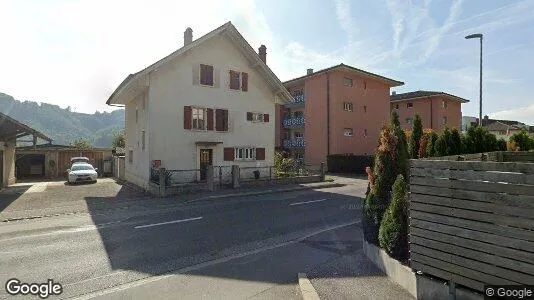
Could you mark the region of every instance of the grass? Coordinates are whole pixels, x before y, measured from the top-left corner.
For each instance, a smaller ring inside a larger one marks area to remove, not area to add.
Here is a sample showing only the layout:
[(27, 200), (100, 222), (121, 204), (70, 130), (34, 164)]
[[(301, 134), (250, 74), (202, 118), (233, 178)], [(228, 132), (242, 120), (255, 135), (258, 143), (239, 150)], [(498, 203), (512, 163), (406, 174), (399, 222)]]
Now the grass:
[(333, 178), (329, 176), (325, 176), (325, 177), (324, 181), (327, 182), (332, 182), (335, 180)]

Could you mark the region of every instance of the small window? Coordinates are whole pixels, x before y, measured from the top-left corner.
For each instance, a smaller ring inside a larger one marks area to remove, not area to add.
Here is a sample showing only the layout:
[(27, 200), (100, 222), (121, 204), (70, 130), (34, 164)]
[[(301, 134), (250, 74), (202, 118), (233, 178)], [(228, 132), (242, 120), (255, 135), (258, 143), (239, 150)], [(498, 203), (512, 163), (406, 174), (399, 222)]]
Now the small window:
[(192, 129), (201, 130), (205, 130), (206, 128), (206, 118), (207, 110), (204, 108), (192, 108)]
[(364, 89), (365, 91), (367, 87), (366, 82), (365, 80), (364, 82)]
[(241, 88), (241, 73), (239, 72), (230, 70), (229, 74), (230, 88), (232, 90), (240, 90)]
[(350, 102), (344, 102), (344, 110), (347, 111), (353, 111), (353, 104)]
[(304, 115), (303, 111), (295, 111), (293, 114), (294, 118), (300, 118), (304, 116)]
[(413, 108), (413, 103), (412, 102), (408, 102), (407, 104), (407, 108)]
[(133, 163), (133, 150), (129, 150), (128, 155), (128, 161), (130, 164)]
[(399, 110), (397, 109), (399, 109), (399, 104), (395, 104), (395, 109)]
[(135, 122), (137, 125), (138, 122), (139, 113), (138, 115), (138, 109), (136, 107), (135, 116)]
[(406, 118), (406, 123), (411, 125), (412, 123), (412, 118)]
[(145, 148), (145, 144), (146, 146), (145, 139), (145, 131), (144, 129), (141, 133), (141, 139), (142, 149), (144, 152)]
[(303, 153), (297, 152), (295, 154), (295, 159), (300, 160), (301, 160), (305, 157), (303, 157)]
[(443, 109), (447, 108), (447, 102), (444, 100), (442, 100), (442, 108), (445, 108)]
[(303, 138), (304, 136), (303, 132), (295, 132), (294, 136), (296, 137), (294, 138)]
[(264, 114), (262, 113), (253, 113), (252, 116), (252, 121), (255, 122), (264, 122)]
[(291, 134), (290, 131), (284, 131), (284, 139), (289, 139), (291, 138)]
[(234, 150), (235, 156), (235, 160), (255, 160), (256, 158), (256, 148), (248, 147), (246, 148), (235, 148), (235, 152)]
[(442, 121), (444, 125), (446, 125), (448, 120), (447, 121), (447, 116), (443, 116)]
[(364, 129), (364, 137), (367, 137), (368, 136), (367, 129)]
[(363, 106), (364, 113), (367, 113), (367, 106)]
[(351, 128), (345, 128), (344, 131), (344, 136), (353, 136), (354, 134), (353, 129)]
[(352, 87), (353, 85), (353, 80), (350, 78), (346, 78), (346, 76), (343, 80), (344, 85), (348, 87)]
[(214, 76), (213, 75), (214, 68), (212, 67), (214, 66), (201, 64), (200, 67), (200, 84), (209, 86), (213, 86), (214, 84), (214, 79), (213, 81)]

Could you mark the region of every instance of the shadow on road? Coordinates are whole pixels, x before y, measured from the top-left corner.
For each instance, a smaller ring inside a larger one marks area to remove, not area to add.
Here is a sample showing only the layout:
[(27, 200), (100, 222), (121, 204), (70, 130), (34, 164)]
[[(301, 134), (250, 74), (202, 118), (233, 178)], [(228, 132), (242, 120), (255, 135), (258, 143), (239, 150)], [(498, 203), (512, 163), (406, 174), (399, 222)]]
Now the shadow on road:
[[(202, 220), (135, 229), (135, 225), (127, 226), (103, 226), (98, 228), (99, 234), (106, 251), (112, 270), (128, 270), (153, 275), (171, 272), (175, 270), (226, 257), (233, 254), (256, 250), (262, 247), (300, 238), (304, 233), (360, 219), (362, 198), (340, 193), (315, 190), (307, 190), (287, 199), (279, 199), (290, 194), (272, 194), (238, 199), (216, 200), (211, 203), (194, 204), (188, 209), (178, 209), (168, 206), (169, 211), (154, 213), (150, 211), (153, 202), (170, 201), (156, 198), (147, 198), (140, 200), (147, 208), (147, 215), (139, 217), (147, 224), (192, 218), (202, 216)], [(310, 267), (320, 261), (328, 261), (340, 256), (351, 255), (362, 249), (361, 230), (351, 232), (345, 232), (343, 237), (324, 234), (298, 242), (300, 246), (304, 245), (307, 250), (302, 253), (289, 252), (282, 255), (284, 264), (307, 263)], [(242, 258), (243, 264), (253, 263), (255, 268), (240, 268), (239, 264), (195, 270), (189, 270), (188, 274), (241, 280), (268, 282), (280, 284), (295, 284), (295, 273), (291, 271), (291, 276), (284, 277), (274, 271), (281, 263), (279, 256), (274, 254), (253, 259), (259, 261), (247, 261), (253, 258)], [(114, 197), (86, 197), (86, 203), (94, 224), (98, 224), (121, 221), (120, 209), (116, 204), (131, 196), (128, 188), (124, 188)], [(289, 204), (301, 201), (309, 201), (315, 199), (330, 199), (328, 201), (307, 205), (290, 206)], [(286, 247), (281, 247), (267, 253), (283, 252)], [(103, 209), (108, 210), (106, 214), (101, 214)]]
[(11, 186), (4, 189), (0, 190), (0, 212), (4, 211), (6, 208), (22, 196), (32, 185), (30, 184), (23, 184), (25, 185), (21, 185)]

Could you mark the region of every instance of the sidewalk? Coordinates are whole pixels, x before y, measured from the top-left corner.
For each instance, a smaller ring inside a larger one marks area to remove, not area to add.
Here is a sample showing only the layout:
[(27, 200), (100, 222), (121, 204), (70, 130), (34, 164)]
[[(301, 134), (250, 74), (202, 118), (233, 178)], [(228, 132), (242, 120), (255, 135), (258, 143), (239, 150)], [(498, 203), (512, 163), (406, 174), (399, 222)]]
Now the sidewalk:
[[(10, 189), (0, 192), (1, 201), (9, 202), (0, 213), (0, 222), (73, 214), (102, 214), (171, 207), (188, 205), (231, 198), (276, 193), (280, 193), (311, 189), (338, 187), (346, 185), (335, 182), (317, 182), (319, 183), (279, 185), (274, 185), (263, 187), (258, 187), (231, 189), (225, 189), (209, 192), (174, 196), (163, 198), (158, 198), (124, 185), (116, 185), (107, 189), (115, 188), (115, 192), (101, 195), (100, 191), (103, 187), (94, 186), (86, 186), (87, 190), (91, 188), (100, 190), (88, 190), (85, 194), (76, 195), (72, 194), (64, 195), (68, 190), (62, 190), (60, 186), (47, 187), (38, 193), (27, 193), (28, 188), (22, 189), (18, 188)], [(60, 201), (56, 198), (66, 198)]]

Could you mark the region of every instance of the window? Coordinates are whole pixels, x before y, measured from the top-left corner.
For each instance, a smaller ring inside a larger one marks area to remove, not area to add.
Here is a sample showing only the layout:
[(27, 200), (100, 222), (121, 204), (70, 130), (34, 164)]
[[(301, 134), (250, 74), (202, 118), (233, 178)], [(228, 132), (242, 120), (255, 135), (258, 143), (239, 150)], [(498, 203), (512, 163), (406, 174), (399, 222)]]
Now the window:
[(141, 139), (142, 149), (144, 152), (145, 148), (145, 132), (144, 129), (141, 133)]
[(364, 90), (366, 90), (367, 84), (366, 86), (366, 81), (364, 81)]
[(303, 153), (298, 152), (296, 153), (295, 154), (295, 159), (301, 160), (305, 157), (303, 157)]
[(135, 116), (135, 121), (137, 125), (138, 122), (138, 110), (136, 107)]
[(447, 108), (447, 102), (444, 100), (442, 100), (442, 108), (445, 108), (443, 109)]
[(443, 116), (442, 121), (442, 122), (445, 126), (447, 123), (447, 116)]
[(351, 128), (345, 128), (344, 131), (344, 136), (353, 136), (354, 134), (353, 129)]
[(212, 67), (214, 66), (201, 64), (200, 67), (200, 84), (204, 85), (213, 86), (214, 84), (214, 78), (213, 74), (214, 68)]
[(353, 111), (353, 104), (350, 102), (344, 102), (344, 110), (347, 111)]
[(263, 122), (264, 120), (264, 115), (261, 113), (253, 113), (253, 120), (251, 121), (256, 122)]
[(241, 86), (241, 73), (239, 72), (230, 70), (229, 73), (229, 79), (230, 89), (233, 90), (240, 90)]
[(192, 129), (201, 130), (205, 130), (206, 128), (206, 121), (205, 123), (206, 117), (206, 109), (204, 108), (192, 108)]
[(407, 108), (412, 108), (413, 107), (413, 103), (411, 102), (409, 102), (406, 104)]
[(129, 150), (128, 155), (128, 161), (130, 164), (133, 163), (133, 150)]
[(344, 86), (351, 87), (353, 86), (353, 80), (350, 78), (346, 78), (346, 76), (343, 80), (343, 82)]
[(304, 133), (302, 132), (295, 132), (294, 136), (296, 137), (294, 138), (302, 138), (304, 137)]
[(247, 112), (246, 115), (247, 121), (251, 121), (256, 123), (261, 122), (265, 122), (265, 123), (269, 122), (269, 114), (260, 113), (254, 112)]
[(255, 160), (256, 158), (256, 148), (248, 147), (244, 148), (235, 148), (234, 152), (235, 154), (234, 160)]
[(295, 111), (293, 114), (294, 118), (300, 118), (304, 116), (304, 112), (302, 111)]
[(399, 109), (399, 104), (395, 104), (395, 109), (399, 110), (397, 109)]
[(412, 118), (406, 118), (406, 123), (411, 125), (412, 123)]
[(286, 131), (288, 130), (284, 131), (284, 139), (289, 139), (291, 138), (291, 134), (290, 131)]
[(363, 106), (364, 113), (367, 113), (367, 106)]
[(364, 129), (364, 137), (367, 137), (368, 136), (367, 129)]

